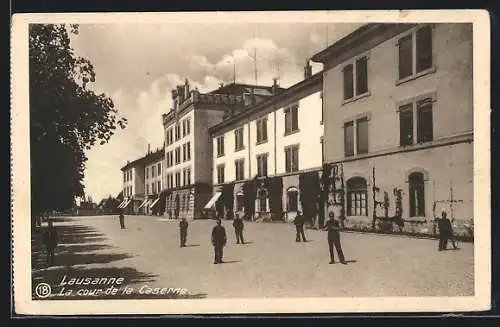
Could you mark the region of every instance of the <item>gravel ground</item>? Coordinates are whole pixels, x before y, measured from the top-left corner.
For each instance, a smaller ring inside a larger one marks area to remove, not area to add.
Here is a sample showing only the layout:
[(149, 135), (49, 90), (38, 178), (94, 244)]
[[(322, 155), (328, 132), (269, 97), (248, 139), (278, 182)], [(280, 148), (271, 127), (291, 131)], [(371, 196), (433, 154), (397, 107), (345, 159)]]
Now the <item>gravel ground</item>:
[(56, 262), (54, 267), (46, 267), (43, 254), (33, 241), (33, 288), (41, 281), (51, 285), (53, 294), (62, 290), (58, 285), (63, 277), (123, 277), (126, 284), (136, 290), (146, 285), (163, 288), (184, 288), (199, 297), (217, 298), (284, 297), (338, 297), (403, 296), (470, 296), (474, 294), (474, 275), (473, 244), (461, 242), (459, 250), (437, 252), (437, 240), (415, 239), (403, 236), (341, 233), (342, 244), (348, 265), (335, 264), (330, 265), (325, 231), (305, 230), (310, 242), (295, 243), (295, 227), (290, 224), (246, 223), (244, 233), (246, 245), (236, 245), (232, 221), (223, 221), (228, 237), (228, 243), (224, 251), (224, 264), (214, 265), (210, 234), (214, 221), (201, 220), (190, 222), (186, 248), (180, 248), (178, 222), (161, 220), (157, 217), (139, 216), (126, 216), (126, 230), (120, 230), (117, 216), (113, 216), (93, 217), (60, 218), (55, 224), (60, 234), (61, 243), (56, 253)]

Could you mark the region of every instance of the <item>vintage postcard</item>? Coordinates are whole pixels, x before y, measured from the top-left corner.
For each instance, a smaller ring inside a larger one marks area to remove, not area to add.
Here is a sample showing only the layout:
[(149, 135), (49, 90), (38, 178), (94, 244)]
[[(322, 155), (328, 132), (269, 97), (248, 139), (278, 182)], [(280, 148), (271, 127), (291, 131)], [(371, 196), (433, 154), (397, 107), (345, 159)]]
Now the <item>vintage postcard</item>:
[(16, 313), (33, 315), (126, 314), (423, 312), (481, 311), (490, 309), (491, 292), (490, 253), (490, 25), (487, 11), (355, 11), (152, 13), (18, 14), (12, 19), (12, 172), (13, 290)]

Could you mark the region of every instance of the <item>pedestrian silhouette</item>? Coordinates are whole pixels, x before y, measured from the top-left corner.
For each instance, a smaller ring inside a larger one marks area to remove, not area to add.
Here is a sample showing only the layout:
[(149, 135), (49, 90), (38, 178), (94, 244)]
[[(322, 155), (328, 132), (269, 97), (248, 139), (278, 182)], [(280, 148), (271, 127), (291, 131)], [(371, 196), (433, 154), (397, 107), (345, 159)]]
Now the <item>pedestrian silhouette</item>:
[(58, 236), (56, 228), (53, 226), (53, 222), (49, 219), (48, 224), (47, 231), (44, 233), (43, 238), (43, 242), (46, 249), (47, 255), (47, 264), (51, 266), (54, 265), (55, 260), (54, 257), (55, 250), (57, 246), (58, 242)]
[(442, 251), (447, 249), (447, 244), (452, 235), (452, 228), (451, 223), (449, 219), (447, 219), (447, 213), (445, 209), (443, 208), (442, 210), (441, 217), (438, 222), (439, 234), (439, 240), (438, 251)]
[(330, 257), (330, 264), (335, 264), (334, 253), (334, 247), (335, 247), (341, 263), (343, 264), (347, 264), (345, 260), (341, 245), (340, 238), (340, 226), (339, 221), (335, 220), (335, 216), (333, 212), (329, 212), (329, 219), (326, 223), (323, 229), (327, 230), (327, 238), (329, 247)]
[(244, 223), (240, 215), (236, 211), (233, 222), (233, 228), (234, 226), (236, 236), (237, 244), (240, 244), (240, 240), (242, 245), (243, 244), (245, 244), (243, 236), (244, 224)]
[(214, 264), (222, 263), (223, 253), (223, 248), (226, 244), (227, 240), (225, 228), (221, 225), (221, 220), (217, 218), (217, 223), (214, 227), (212, 231), (211, 240), (214, 247)]
[(297, 215), (295, 218), (294, 223), (296, 227), (296, 242), (300, 242), (302, 236), (302, 241), (306, 243), (306, 239), (304, 231), (304, 225), (305, 219), (301, 211), (297, 211)]
[(121, 229), (125, 229), (124, 216), (123, 211), (120, 211), (119, 217), (120, 225)]
[(180, 232), (180, 247), (185, 247), (186, 245), (187, 234), (188, 228), (188, 222), (187, 222), (185, 217), (183, 217), (179, 224)]

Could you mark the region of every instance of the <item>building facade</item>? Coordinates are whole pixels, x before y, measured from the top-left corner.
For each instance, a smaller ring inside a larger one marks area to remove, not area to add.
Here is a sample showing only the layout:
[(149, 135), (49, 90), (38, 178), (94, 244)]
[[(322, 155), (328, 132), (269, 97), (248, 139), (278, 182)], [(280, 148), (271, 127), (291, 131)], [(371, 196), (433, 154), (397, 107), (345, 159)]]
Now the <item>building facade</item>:
[(323, 80), (325, 131), (325, 162), (335, 167), (342, 183), (341, 199), (338, 214), (345, 217), (345, 223), (351, 226), (379, 227), (384, 218), (402, 216), (405, 230), (421, 233), (435, 233), (435, 216), (439, 216), (442, 208), (448, 210), (448, 216), (454, 220), (457, 232), (462, 233), (469, 228), (473, 213), (473, 61), (472, 24), (367, 24), (314, 56), (313, 60), (324, 64)]
[(322, 106), (322, 73), (311, 75), (311, 66), (306, 65), (304, 80), (284, 90), (275, 86), (273, 97), (223, 121), (210, 129), (213, 149), (213, 174), (214, 196), (212, 200), (219, 216), (231, 217), (236, 212), (243, 212), (251, 219), (267, 218), (274, 220), (294, 220), (297, 211), (304, 211), (303, 204), (307, 199), (302, 196), (301, 191), (304, 181), (301, 176), (309, 175), (317, 178), (322, 165), (322, 139), (323, 135)]
[(227, 116), (233, 115), (270, 96), (270, 87), (239, 84), (235, 83), (223, 86), (209, 93), (203, 94), (196, 90), (191, 90), (188, 79), (172, 91), (172, 100), (173, 106), (169, 112), (163, 115), (162, 119), (165, 135), (165, 159), (163, 173), (163, 192), (165, 199), (165, 215), (169, 218), (184, 218), (191, 219), (204, 217), (203, 208), (212, 196), (212, 142), (209, 136), (209, 127), (218, 124)]
[(123, 200), (117, 208), (122, 209), (126, 214), (146, 214), (150, 215), (159, 213), (159, 195), (163, 185), (161, 173), (163, 169), (164, 155), (164, 148), (151, 152), (149, 147), (146, 155), (124, 165), (121, 169), (123, 176)]

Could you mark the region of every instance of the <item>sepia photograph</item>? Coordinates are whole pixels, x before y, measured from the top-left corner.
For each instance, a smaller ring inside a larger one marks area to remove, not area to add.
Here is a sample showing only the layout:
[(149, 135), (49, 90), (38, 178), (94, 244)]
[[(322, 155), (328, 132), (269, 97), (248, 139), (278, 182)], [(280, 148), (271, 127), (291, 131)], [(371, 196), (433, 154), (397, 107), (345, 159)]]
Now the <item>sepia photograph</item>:
[(473, 311), (490, 309), (490, 277), (489, 19), (487, 12), (458, 10), (418, 11), (164, 13), (116, 14), (20, 14), (12, 19), (12, 215), (15, 312), (29, 314), (348, 312), (427, 311)]

